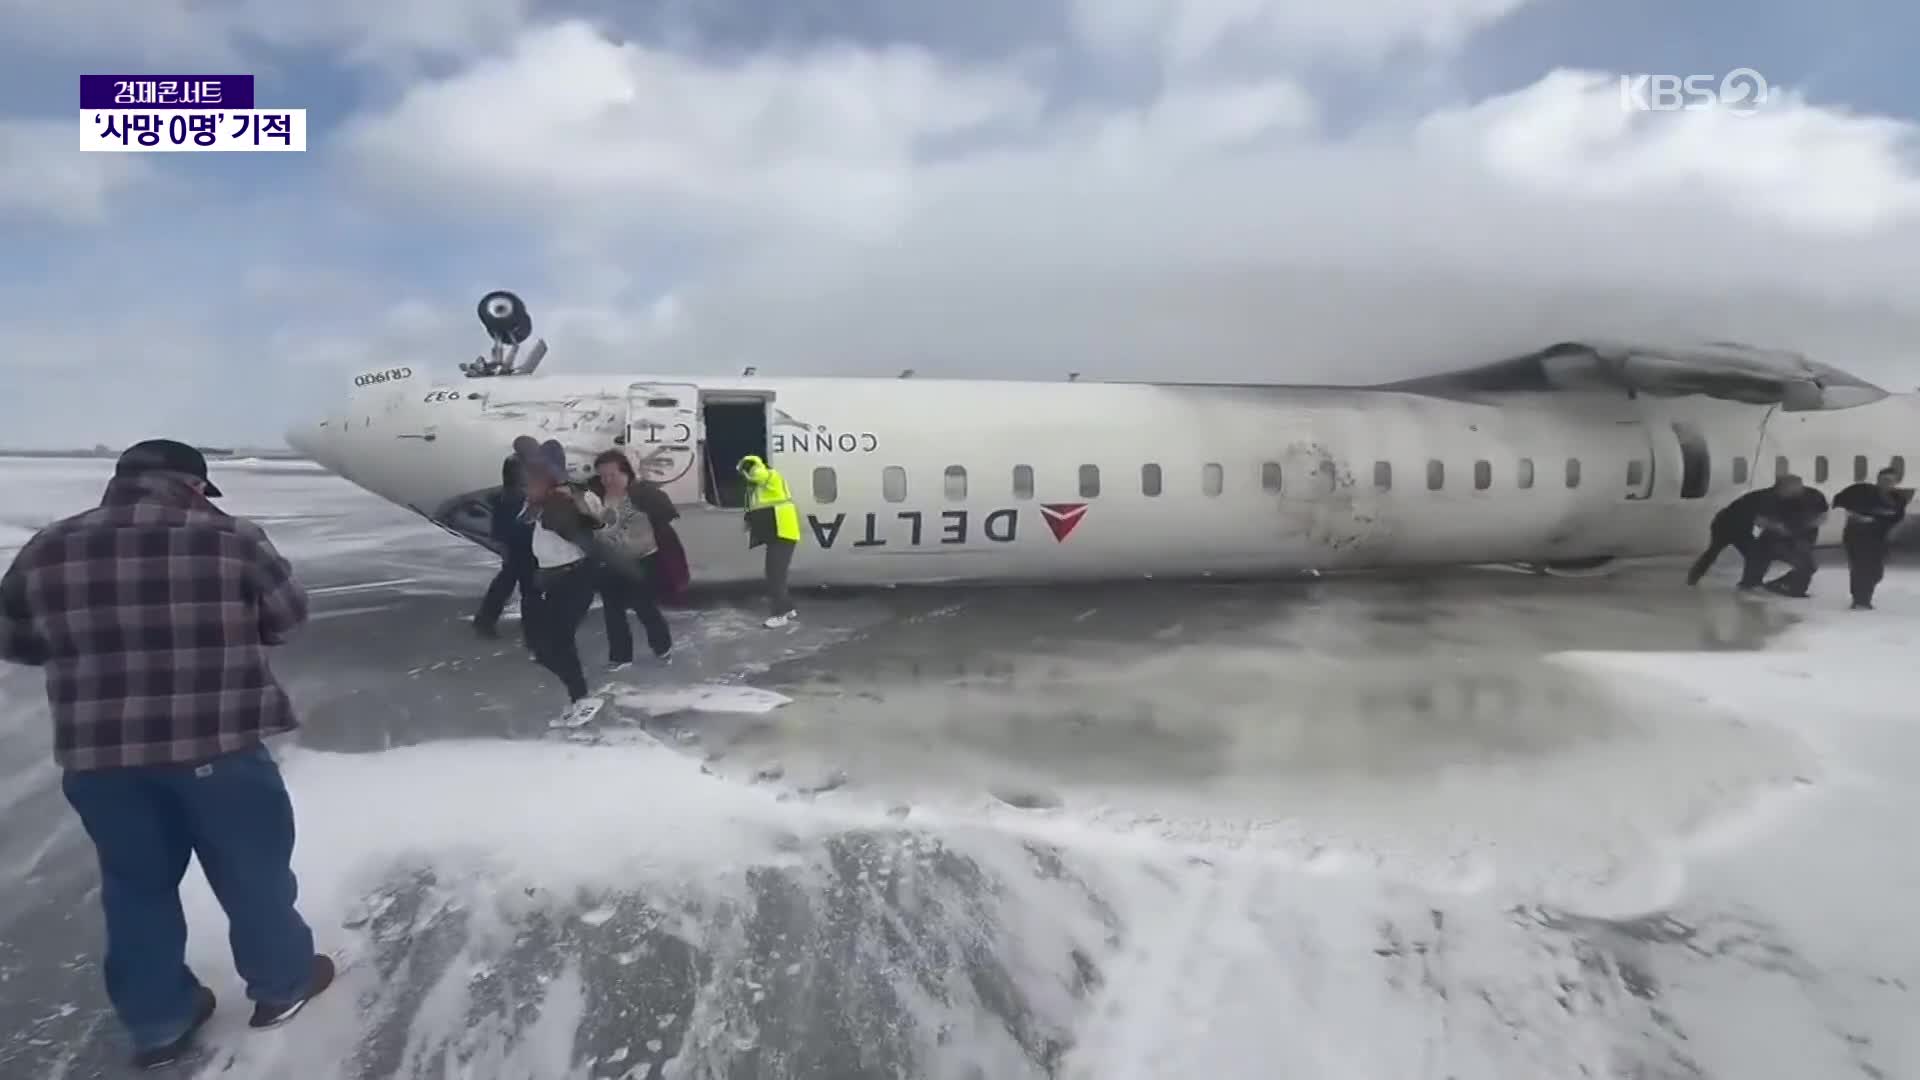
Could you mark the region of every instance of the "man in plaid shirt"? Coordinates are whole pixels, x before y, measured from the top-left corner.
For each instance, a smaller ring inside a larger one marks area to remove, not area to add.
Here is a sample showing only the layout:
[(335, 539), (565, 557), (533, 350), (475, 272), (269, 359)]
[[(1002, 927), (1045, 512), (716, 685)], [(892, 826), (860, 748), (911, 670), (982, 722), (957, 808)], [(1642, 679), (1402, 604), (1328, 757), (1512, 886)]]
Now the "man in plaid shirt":
[(150, 440), (123, 453), (98, 507), (50, 525), (26, 543), (0, 582), (0, 654), (8, 661), (43, 667), (64, 791), (97, 849), (107, 941), (103, 968), (108, 996), (136, 1046), (135, 1064), (152, 1069), (178, 1059), (215, 1009), (214, 996), (185, 965), (186, 927), (177, 889), (194, 854), (227, 916), (234, 962), (255, 1005), (252, 1026), (268, 1028), (288, 1019), (334, 979), (332, 960), (315, 952), (312, 931), (295, 909), (294, 810), (264, 737), (297, 727), (290, 701), (269, 667), (266, 652), (306, 621), (308, 599), (260, 527), (224, 513), (207, 500), (221, 496), (199, 451), (171, 440)]

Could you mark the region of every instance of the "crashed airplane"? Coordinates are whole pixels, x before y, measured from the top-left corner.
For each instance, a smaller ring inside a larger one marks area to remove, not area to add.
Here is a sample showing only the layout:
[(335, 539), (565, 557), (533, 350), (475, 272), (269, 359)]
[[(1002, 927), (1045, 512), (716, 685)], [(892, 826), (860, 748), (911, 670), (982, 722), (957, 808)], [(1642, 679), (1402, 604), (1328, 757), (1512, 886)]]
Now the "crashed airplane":
[[(738, 459), (757, 453), (786, 474), (807, 527), (793, 573), (796, 584), (856, 584), (1271, 574), (1504, 562), (1549, 571), (1589, 570), (1620, 558), (1690, 554), (1703, 544), (1710, 516), (1735, 496), (1790, 470), (1829, 493), (1920, 451), (1920, 395), (1897, 395), (1801, 356), (1726, 343), (1671, 349), (1610, 342), (1569, 342), (1475, 368), (1368, 387), (970, 380), (535, 374), (547, 346), (532, 339), (532, 322), (518, 296), (499, 291), (480, 302), (494, 351), (443, 381), (406, 366), (359, 374), (335, 411), (289, 430), (289, 444), (347, 480), (489, 548), (485, 503), (516, 435), (558, 439), (581, 476), (599, 450), (624, 445), (682, 509), (680, 530), (700, 581), (757, 577), (741, 526)], [(1821, 540), (1838, 542), (1836, 519)]]

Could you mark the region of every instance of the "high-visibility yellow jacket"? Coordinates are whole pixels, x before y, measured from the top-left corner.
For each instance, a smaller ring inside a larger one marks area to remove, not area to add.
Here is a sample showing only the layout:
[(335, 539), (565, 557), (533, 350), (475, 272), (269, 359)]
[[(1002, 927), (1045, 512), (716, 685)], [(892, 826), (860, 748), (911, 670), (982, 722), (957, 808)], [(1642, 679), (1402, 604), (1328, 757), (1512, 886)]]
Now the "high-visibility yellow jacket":
[(750, 547), (757, 547), (771, 539), (797, 543), (801, 536), (799, 515), (784, 477), (755, 455), (742, 459), (739, 470), (749, 485), (746, 515)]

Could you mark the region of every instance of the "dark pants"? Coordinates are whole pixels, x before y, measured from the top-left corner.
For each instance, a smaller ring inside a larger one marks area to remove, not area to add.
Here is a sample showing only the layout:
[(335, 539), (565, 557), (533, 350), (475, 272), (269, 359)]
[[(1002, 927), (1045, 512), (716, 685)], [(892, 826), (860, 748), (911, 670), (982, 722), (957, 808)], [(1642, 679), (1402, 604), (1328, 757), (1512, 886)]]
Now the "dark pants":
[(666, 655), (672, 648), (671, 631), (658, 606), (655, 594), (653, 558), (640, 560), (643, 579), (611, 570), (602, 570), (599, 589), (611, 663), (624, 663), (634, 660), (634, 643), (627, 617), (628, 611), (637, 616), (646, 634), (649, 648), (656, 657)]
[(599, 579), (584, 559), (563, 567), (540, 570), (536, 576), (536, 588), (540, 597), (538, 617), (533, 639), (534, 653), (538, 662), (562, 680), (571, 700), (577, 701), (589, 695), (577, 645), (577, 632), (592, 604)]
[(1843, 533), (1843, 546), (1848, 560), (1851, 593), (1854, 603), (1870, 606), (1875, 591), (1884, 575), (1888, 545), (1887, 535), (1876, 528), (1847, 528)]
[(788, 590), (788, 575), (798, 542), (775, 538), (765, 544), (764, 571), (770, 614), (776, 616), (786, 614), (794, 609)]
[(66, 772), (61, 785), (97, 850), (106, 929), (105, 984), (110, 1002), (140, 1050), (165, 1045), (183, 1035), (193, 1018), (198, 980), (185, 964), (187, 927), (177, 890), (192, 856), (198, 857), (205, 877), (229, 920), (229, 942), (235, 967), (255, 1002), (285, 1003), (299, 999), (310, 988), (315, 939), (296, 909), (297, 882), (290, 865), (295, 839), (294, 811), (277, 765), (263, 744), (197, 765), (150, 766)]
[(1805, 595), (1815, 572), (1813, 553), (1814, 534), (1783, 535), (1770, 533), (1763, 536), (1752, 556), (1748, 560), (1742, 584), (1757, 583), (1762, 579), (1773, 561), (1788, 563), (1789, 571), (1765, 585), (1770, 589), (1790, 595)]
[[(1753, 558), (1755, 543), (1752, 530), (1748, 529), (1714, 529), (1710, 535), (1710, 544), (1694, 563), (1688, 573), (1687, 578), (1688, 584), (1695, 584), (1704, 576), (1725, 550), (1732, 547), (1746, 563)], [(1748, 583), (1743, 576), (1742, 584), (1759, 584), (1758, 578)]]
[(532, 647), (532, 624), (537, 620), (538, 589), (534, 579), (536, 567), (530, 552), (510, 552), (489, 585), (474, 617), (475, 626), (489, 632), (496, 626), (507, 600), (517, 588), (521, 599), (521, 622), (522, 640)]

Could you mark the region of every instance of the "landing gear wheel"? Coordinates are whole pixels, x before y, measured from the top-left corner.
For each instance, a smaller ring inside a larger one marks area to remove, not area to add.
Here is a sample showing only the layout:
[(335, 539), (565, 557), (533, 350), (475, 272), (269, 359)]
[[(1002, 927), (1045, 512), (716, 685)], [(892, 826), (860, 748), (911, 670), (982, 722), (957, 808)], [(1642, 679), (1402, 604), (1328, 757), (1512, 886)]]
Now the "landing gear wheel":
[(494, 342), (504, 346), (518, 346), (532, 337), (533, 328), (530, 316), (525, 304), (517, 294), (507, 290), (496, 290), (483, 295), (477, 306), (478, 317)]

